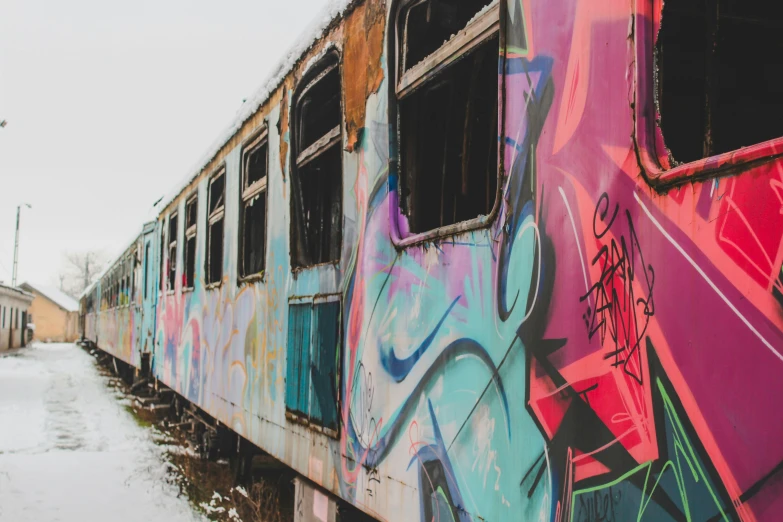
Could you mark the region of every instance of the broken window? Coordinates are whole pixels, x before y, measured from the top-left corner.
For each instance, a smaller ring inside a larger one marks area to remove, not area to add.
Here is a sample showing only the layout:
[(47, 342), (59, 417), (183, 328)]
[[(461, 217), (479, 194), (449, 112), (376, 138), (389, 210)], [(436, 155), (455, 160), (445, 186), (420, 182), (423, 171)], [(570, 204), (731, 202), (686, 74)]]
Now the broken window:
[(490, 214), (495, 203), (497, 192), (499, 132), (498, 116), (499, 80), (498, 71), (499, 49), (499, 8), (496, 2), (486, 6), (487, 0), (419, 0), (402, 3), (397, 19), (396, 92), (400, 157), (401, 207), (408, 220), (411, 232), (420, 233)]
[(783, 26), (783, 4), (764, 0), (681, 0), (664, 3), (657, 49), (657, 92), (662, 132), (674, 162), (686, 163), (783, 136), (783, 42), (775, 31)]
[(210, 180), (209, 187), (208, 214), (207, 250), (206, 263), (206, 284), (215, 284), (221, 282), (223, 275), (223, 250), (225, 195), (225, 168), (223, 168)]
[(167, 277), (166, 278), (165, 261), (165, 243), (166, 245), (165, 230), (162, 223), (161, 225), (160, 234), (160, 247), (159, 251), (160, 271), (160, 288), (161, 292), (165, 292), (165, 288)]
[(167, 289), (171, 292), (175, 291), (177, 256), (177, 234), (178, 216), (176, 212), (171, 214), (169, 219), (168, 236), (169, 240), (168, 259), (168, 284)]
[(286, 405), (287, 409), (296, 415), (333, 431), (337, 431), (338, 413), (339, 366), (340, 326), (340, 302), (338, 296), (322, 297), (316, 302), (289, 305), (287, 356)]
[(240, 224), (240, 259), (239, 274), (241, 278), (245, 278), (260, 274), (265, 270), (265, 257), (268, 174), (268, 154), (267, 135), (265, 131), (250, 142), (242, 152), (242, 186)]
[(322, 62), (304, 81), (295, 98), (293, 136), (294, 167), (292, 175), (291, 246), (291, 258), (293, 267), (303, 267), (340, 260), (342, 235), (342, 139), (341, 81), (338, 55), (330, 54)]
[(193, 289), (194, 285), (196, 260), (196, 243), (197, 223), (198, 201), (197, 194), (186, 202), (185, 247), (184, 253), (185, 265), (185, 271), (183, 285), (185, 289)]

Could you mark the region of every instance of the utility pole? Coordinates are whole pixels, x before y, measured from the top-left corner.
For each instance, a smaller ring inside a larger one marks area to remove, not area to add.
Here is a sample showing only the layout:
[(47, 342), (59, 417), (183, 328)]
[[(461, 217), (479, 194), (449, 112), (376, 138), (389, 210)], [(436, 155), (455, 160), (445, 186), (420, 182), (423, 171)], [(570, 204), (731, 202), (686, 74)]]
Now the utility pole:
[[(12, 278), (12, 287), (16, 287), (17, 279), (18, 255), (19, 238), (20, 222), (20, 213), (22, 204), (17, 206), (16, 221), (15, 239), (14, 252), (13, 271)], [(32, 208), (31, 205), (25, 203), (24, 205), (28, 207), (28, 208)]]

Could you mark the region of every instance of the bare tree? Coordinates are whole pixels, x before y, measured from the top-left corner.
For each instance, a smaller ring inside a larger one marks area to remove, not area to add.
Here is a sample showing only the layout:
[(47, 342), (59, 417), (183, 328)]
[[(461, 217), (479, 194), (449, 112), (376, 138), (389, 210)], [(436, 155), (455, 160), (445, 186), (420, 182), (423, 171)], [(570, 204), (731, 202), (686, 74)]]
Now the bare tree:
[(105, 255), (102, 252), (90, 251), (84, 252), (69, 252), (64, 255), (63, 267), (58, 277), (60, 288), (64, 292), (76, 298), (95, 281), (97, 277), (105, 267), (106, 261)]

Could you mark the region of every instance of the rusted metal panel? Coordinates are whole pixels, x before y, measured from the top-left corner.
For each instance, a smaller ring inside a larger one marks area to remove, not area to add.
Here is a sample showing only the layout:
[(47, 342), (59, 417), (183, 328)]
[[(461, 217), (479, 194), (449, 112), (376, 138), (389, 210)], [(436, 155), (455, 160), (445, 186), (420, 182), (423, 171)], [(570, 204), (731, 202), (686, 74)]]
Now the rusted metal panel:
[(346, 80), (344, 84), (344, 96), (346, 131), (346, 151), (353, 152), (359, 140), (359, 130), (365, 126), (367, 97), (377, 92), (385, 75), (381, 62), (386, 24), (385, 2), (381, 0), (369, 0), (358, 7), (345, 23), (345, 32), (343, 69)]

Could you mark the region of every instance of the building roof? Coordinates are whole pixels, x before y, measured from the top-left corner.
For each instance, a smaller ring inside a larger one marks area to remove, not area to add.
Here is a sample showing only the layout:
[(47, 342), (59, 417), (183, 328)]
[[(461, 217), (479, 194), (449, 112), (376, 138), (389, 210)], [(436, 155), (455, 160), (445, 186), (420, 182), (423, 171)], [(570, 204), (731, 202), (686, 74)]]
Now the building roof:
[(79, 305), (77, 301), (60, 290), (43, 285), (26, 282), (21, 285), (42, 295), (60, 307), (68, 312), (77, 312), (79, 309)]
[(0, 282), (0, 294), (7, 295), (14, 295), (25, 298), (32, 299), (34, 295), (25, 291), (20, 288), (6, 285)]

